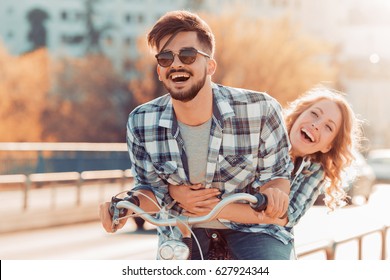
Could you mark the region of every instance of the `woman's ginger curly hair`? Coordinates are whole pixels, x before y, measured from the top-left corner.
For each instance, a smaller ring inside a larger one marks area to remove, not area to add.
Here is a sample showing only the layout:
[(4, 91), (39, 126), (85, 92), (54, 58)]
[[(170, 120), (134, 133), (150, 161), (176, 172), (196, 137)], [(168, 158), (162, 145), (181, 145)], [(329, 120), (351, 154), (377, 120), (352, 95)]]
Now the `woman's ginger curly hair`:
[(321, 164), (325, 172), (325, 176), (329, 183), (325, 190), (325, 204), (331, 211), (337, 207), (345, 205), (346, 194), (342, 187), (342, 171), (349, 167), (354, 159), (353, 150), (358, 148), (358, 144), (360, 143), (361, 135), (360, 123), (346, 99), (344, 98), (343, 94), (335, 90), (320, 86), (310, 90), (296, 100), (289, 104), (285, 111), (285, 120), (288, 133), (289, 134), (294, 123), (300, 115), (314, 104), (322, 100), (330, 100), (335, 102), (341, 111), (342, 119), (342, 125), (332, 144), (331, 150), (326, 153), (319, 152), (308, 155), (313, 162), (317, 162)]

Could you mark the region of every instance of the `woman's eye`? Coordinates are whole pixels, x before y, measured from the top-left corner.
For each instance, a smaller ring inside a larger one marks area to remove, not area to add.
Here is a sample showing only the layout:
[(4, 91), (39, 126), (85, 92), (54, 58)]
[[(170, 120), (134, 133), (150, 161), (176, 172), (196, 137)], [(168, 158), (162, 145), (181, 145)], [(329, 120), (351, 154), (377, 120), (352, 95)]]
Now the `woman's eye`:
[(331, 126), (330, 125), (326, 125), (327, 129), (332, 132), (333, 132), (333, 130)]
[(314, 111), (312, 111), (311, 114), (316, 117), (318, 117), (318, 114)]

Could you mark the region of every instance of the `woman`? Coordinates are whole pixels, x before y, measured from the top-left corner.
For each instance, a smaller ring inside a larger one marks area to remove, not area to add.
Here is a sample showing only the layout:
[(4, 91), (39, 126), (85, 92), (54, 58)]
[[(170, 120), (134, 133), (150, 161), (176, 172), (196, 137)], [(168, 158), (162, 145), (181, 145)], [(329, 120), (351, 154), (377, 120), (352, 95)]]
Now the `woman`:
[[(342, 171), (351, 164), (353, 157), (352, 152), (359, 140), (359, 129), (358, 122), (350, 106), (342, 95), (333, 90), (318, 86), (293, 102), (285, 111), (285, 120), (291, 145), (290, 154), (295, 167), (292, 176), (288, 214), (287, 218), (281, 219), (272, 219), (254, 211), (246, 204), (228, 205), (219, 215), (220, 222), (224, 219), (236, 222), (238, 224), (258, 224), (257, 227), (262, 229), (253, 234), (261, 234), (259, 241), (264, 243), (264, 252), (262, 259), (294, 259), (293, 238), (292, 228), (313, 204), (322, 190), (326, 193), (325, 204), (331, 210), (343, 205), (346, 195), (341, 186)], [(203, 189), (199, 185), (182, 187), (170, 186), (169, 193), (185, 210), (189, 216), (201, 215), (210, 210), (215, 204), (215, 196), (210, 197), (215, 190)], [(204, 252), (208, 250), (210, 239), (210, 229), (199, 228), (194, 230)], [(227, 244), (237, 242), (227, 229), (218, 230), (225, 237)], [(237, 252), (231, 252), (234, 259), (245, 259), (245, 248)], [(200, 255), (195, 245), (192, 252), (195, 259)], [(241, 244), (245, 244), (245, 240), (240, 240)]]

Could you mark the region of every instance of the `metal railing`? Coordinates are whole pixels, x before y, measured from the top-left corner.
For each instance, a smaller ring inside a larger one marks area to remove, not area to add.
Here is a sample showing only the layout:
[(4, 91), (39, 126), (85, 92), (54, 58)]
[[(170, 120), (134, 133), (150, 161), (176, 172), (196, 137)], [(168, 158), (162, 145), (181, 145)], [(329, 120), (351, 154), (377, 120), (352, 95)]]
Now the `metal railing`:
[[(100, 181), (109, 180), (121, 184), (121, 188), (124, 189), (126, 183), (133, 183), (133, 176), (130, 170), (103, 170), (101, 171), (85, 171), (80, 173), (76, 172), (46, 173), (38, 173), (27, 175), (20, 174), (14, 175), (0, 175), (0, 185), (21, 185), (24, 187), (23, 204), (23, 210), (27, 210), (29, 193), (34, 185), (47, 184), (53, 187), (58, 184), (71, 183), (72, 185), (76, 185), (76, 200), (75, 205), (79, 206), (81, 202), (80, 195), (80, 190), (84, 184), (94, 181)], [(339, 245), (356, 240), (358, 243), (358, 259), (361, 260), (363, 253), (363, 238), (371, 234), (380, 233), (381, 248), (380, 257), (384, 261), (387, 257), (387, 236), (390, 225), (385, 225), (380, 227), (372, 229), (368, 231), (358, 233), (343, 239), (333, 240), (324, 240), (311, 244), (306, 244), (297, 248), (297, 256), (299, 258), (320, 252), (324, 252), (327, 260), (334, 260)]]
[(75, 206), (80, 206), (81, 202), (81, 189), (84, 185), (93, 181), (109, 181), (121, 184), (123, 190), (126, 182), (132, 184), (133, 180), (131, 170), (102, 170), (94, 171), (72, 172), (44, 173), (37, 173), (26, 175), (22, 174), (8, 175), (0, 175), (0, 185), (4, 186), (7, 185), (12, 187), (18, 185), (22, 187), (23, 191), (23, 196), (22, 209), (26, 211), (29, 207), (29, 195), (34, 186), (38, 186), (49, 185), (50, 188), (54, 188), (60, 184), (71, 184), (72, 186), (76, 186), (76, 193)]
[(332, 240), (324, 240), (316, 243), (310, 244), (305, 245), (297, 248), (297, 252), (298, 258), (320, 252), (324, 252), (327, 260), (334, 260), (335, 258), (338, 247), (340, 245), (356, 240), (358, 244), (358, 260), (363, 260), (363, 238), (376, 233), (380, 233), (380, 240), (381, 244), (380, 259), (385, 261), (387, 257), (387, 236), (390, 225), (384, 225), (367, 231), (358, 233), (349, 237), (340, 239)]

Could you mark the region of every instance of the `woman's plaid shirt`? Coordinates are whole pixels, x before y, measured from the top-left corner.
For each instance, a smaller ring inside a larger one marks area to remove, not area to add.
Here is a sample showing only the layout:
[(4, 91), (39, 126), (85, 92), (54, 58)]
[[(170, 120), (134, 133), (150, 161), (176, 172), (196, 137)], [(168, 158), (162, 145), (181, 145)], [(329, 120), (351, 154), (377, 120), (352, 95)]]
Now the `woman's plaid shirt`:
[[(290, 146), (283, 120), (281, 107), (275, 100), (267, 94), (213, 84), (213, 112), (206, 169), (205, 188), (219, 188), (224, 196), (239, 192), (250, 192), (271, 180), (278, 178), (290, 179), (292, 164), (288, 153)], [(133, 173), (135, 177), (135, 189), (152, 189), (161, 205), (170, 207), (170, 214), (174, 215), (180, 213), (182, 209), (173, 203), (168, 191), (168, 184), (179, 185), (189, 185), (188, 166), (184, 145), (172, 105), (171, 96), (168, 94), (138, 107), (130, 114), (127, 129), (127, 140)], [(256, 231), (256, 224), (250, 227), (238, 224), (228, 223), (229, 227), (239, 230), (250, 231)]]
[[(305, 158), (294, 175), (291, 184), (291, 188), (289, 197), (290, 199), (288, 210), (288, 222), (285, 226), (281, 226), (272, 224), (266, 225), (244, 225), (249, 227), (247, 231), (252, 231), (253, 226), (255, 226), (257, 232), (268, 234), (276, 238), (286, 244), (294, 239), (293, 228), (307, 211), (314, 203), (319, 195), (323, 190), (327, 183), (322, 165), (315, 162), (311, 162), (309, 158)], [(233, 225), (242, 230), (243, 225), (237, 223)]]

